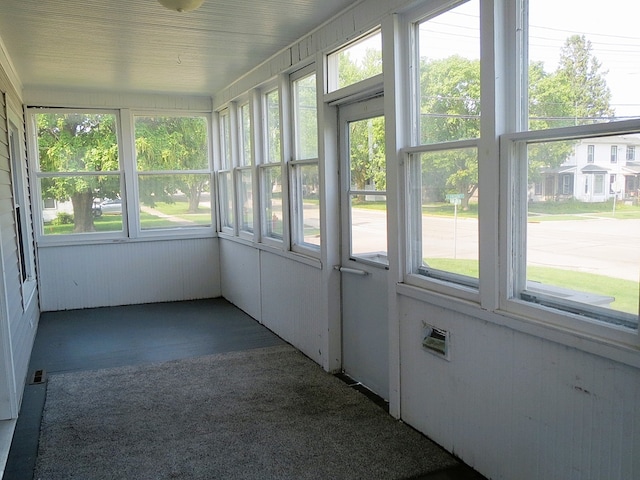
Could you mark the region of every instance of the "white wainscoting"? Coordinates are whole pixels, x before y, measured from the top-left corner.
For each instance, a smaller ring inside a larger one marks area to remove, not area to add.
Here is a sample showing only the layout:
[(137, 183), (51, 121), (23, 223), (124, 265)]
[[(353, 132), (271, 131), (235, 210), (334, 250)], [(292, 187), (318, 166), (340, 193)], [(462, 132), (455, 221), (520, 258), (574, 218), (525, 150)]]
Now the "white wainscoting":
[(322, 365), (327, 352), (323, 351), (326, 340), (322, 335), (328, 335), (327, 321), (323, 316), (321, 305), (323, 293), (321, 269), (308, 263), (264, 250), (232, 240), (220, 239), (222, 296), (250, 315), (286, 341), (290, 343), (312, 359)]
[(261, 277), (262, 323), (281, 337), (303, 352), (307, 356), (321, 365), (325, 364), (323, 358), (330, 354), (322, 350), (326, 342), (322, 335), (328, 335), (327, 319), (323, 317), (321, 305), (323, 293), (322, 284), (322, 271), (316, 267), (264, 251), (261, 251)]
[(238, 242), (220, 238), (220, 266), (222, 286), (222, 296), (255, 319), (261, 321), (260, 295), (259, 250), (254, 247), (245, 245)]
[(58, 246), (41, 247), (38, 252), (41, 310), (46, 311), (186, 300), (221, 296), (219, 268), (218, 238), (197, 238), (106, 244)]
[[(640, 371), (629, 366), (406, 297), (400, 297), (401, 339), (401, 415), (406, 422), (424, 433), (488, 477), (493, 479), (544, 480), (588, 479), (627, 480), (640, 477), (640, 382)], [(448, 361), (428, 352), (421, 346), (423, 321), (450, 331), (450, 357)]]

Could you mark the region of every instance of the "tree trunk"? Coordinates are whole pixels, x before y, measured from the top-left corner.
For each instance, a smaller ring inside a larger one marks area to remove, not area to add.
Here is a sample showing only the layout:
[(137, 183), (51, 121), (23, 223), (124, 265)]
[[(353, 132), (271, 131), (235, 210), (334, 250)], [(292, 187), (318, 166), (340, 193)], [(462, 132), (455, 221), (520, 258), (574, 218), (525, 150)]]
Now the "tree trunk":
[(196, 184), (197, 185), (189, 185), (189, 193), (188, 198), (189, 200), (188, 213), (197, 213), (198, 211), (200, 199), (201, 190), (200, 186)]
[(95, 228), (93, 220), (93, 214), (92, 210), (94, 197), (92, 191), (89, 190), (76, 193), (71, 197), (74, 215), (74, 233), (94, 232)]

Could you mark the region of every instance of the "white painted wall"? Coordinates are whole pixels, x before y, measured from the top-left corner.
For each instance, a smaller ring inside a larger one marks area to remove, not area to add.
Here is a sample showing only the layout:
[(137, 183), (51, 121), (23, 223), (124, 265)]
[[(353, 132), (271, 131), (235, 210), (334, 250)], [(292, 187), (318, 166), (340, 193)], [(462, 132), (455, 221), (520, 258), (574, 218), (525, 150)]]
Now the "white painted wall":
[(165, 240), (86, 245), (48, 246), (39, 248), (39, 276), (41, 309), (46, 311), (185, 300), (220, 296), (218, 240), (214, 238), (204, 238)]
[[(401, 349), (402, 418), (488, 477), (494, 479), (534, 480), (603, 479), (629, 480), (640, 475), (640, 378), (640, 370), (594, 355), (407, 297), (400, 297)], [(451, 336), (449, 361), (431, 354), (421, 346), (423, 321), (448, 330)]]
[(222, 296), (257, 320), (261, 322), (260, 291), (260, 277), (259, 250), (250, 246), (241, 243), (220, 238), (220, 272), (222, 287)]
[(326, 321), (322, 316), (321, 302), (323, 297), (322, 278), (322, 271), (319, 267), (319, 262), (297, 260), (294, 255), (273, 253), (241, 241), (220, 238), (220, 265), (222, 289), (222, 296), (247, 313), (321, 365), (325, 365), (327, 353), (325, 346), (327, 332)]
[(310, 265), (262, 250), (260, 257), (260, 264), (262, 319), (263, 324), (300, 350), (309, 357), (321, 365), (325, 365), (328, 353), (325, 349), (327, 330), (327, 319), (322, 316), (321, 304), (323, 295), (322, 280), (322, 272), (319, 267)]

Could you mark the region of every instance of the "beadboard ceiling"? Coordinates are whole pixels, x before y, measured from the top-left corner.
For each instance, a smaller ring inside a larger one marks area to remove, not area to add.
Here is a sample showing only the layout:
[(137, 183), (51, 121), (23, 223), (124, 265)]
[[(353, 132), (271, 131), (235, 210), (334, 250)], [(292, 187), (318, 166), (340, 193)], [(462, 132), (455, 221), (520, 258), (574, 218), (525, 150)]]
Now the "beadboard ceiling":
[(237, 78), (357, 1), (345, 0), (208, 0), (196, 11), (181, 13), (167, 10), (154, 0), (0, 0), (0, 37), (24, 87), (88, 91), (132, 93), (157, 93), (210, 96), (228, 85)]

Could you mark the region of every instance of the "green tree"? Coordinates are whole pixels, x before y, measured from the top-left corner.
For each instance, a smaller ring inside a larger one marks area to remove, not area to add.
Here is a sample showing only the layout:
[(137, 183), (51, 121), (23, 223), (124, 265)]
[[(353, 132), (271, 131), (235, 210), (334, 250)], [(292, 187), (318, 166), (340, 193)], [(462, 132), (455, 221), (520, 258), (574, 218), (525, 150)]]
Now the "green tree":
[(141, 201), (152, 207), (159, 201), (172, 203), (174, 195), (180, 192), (188, 197), (188, 212), (197, 213), (201, 195), (208, 183), (208, 176), (200, 174), (176, 174), (175, 171), (190, 170), (208, 170), (207, 139), (207, 121), (200, 117), (137, 117), (136, 122), (136, 158), (138, 171), (163, 171), (172, 172), (165, 175), (149, 175), (141, 176), (139, 195)]
[[(96, 231), (93, 221), (93, 206), (95, 198), (114, 198), (120, 193), (120, 175), (106, 175), (105, 173), (119, 171), (118, 151), (115, 116), (111, 114), (57, 113), (36, 114), (40, 171), (52, 174), (42, 178), (41, 186), (43, 198), (53, 198), (60, 202), (72, 201), (75, 233)], [(97, 174), (87, 175), (89, 171)], [(72, 173), (85, 173), (76, 175)]]
[[(581, 125), (606, 121), (613, 118), (615, 114), (610, 104), (611, 93), (606, 81), (606, 73), (598, 59), (593, 55), (591, 42), (583, 35), (574, 35), (567, 38), (561, 51), (558, 68), (552, 73), (545, 72), (543, 62), (531, 62), (529, 69), (529, 129), (536, 130)], [(536, 182), (541, 180), (543, 168), (555, 168), (564, 163), (573, 150), (576, 142), (561, 141), (532, 144), (528, 150), (529, 168), (529, 181)]]
[[(373, 185), (376, 190), (386, 191), (386, 166), (384, 117), (376, 117), (350, 123), (349, 135), (351, 182), (354, 187), (359, 190), (365, 190), (367, 185)], [(347, 86), (374, 76), (382, 72), (382, 59), (381, 50), (369, 48), (364, 53), (359, 61), (353, 60), (348, 53), (341, 56), (339, 64), (339, 86)]]
[(386, 166), (384, 122), (384, 117), (375, 117), (367, 119), (356, 121), (350, 123), (349, 134), (351, 184), (358, 190), (365, 190), (367, 185), (373, 185), (377, 191), (386, 191)]
[[(456, 55), (445, 58), (429, 61), (421, 59), (420, 84), (421, 101), (420, 106), (420, 133), (421, 143), (436, 143), (476, 138), (480, 137), (480, 62)], [(468, 208), (469, 199), (477, 192), (478, 176), (477, 153), (467, 148), (423, 156), (423, 184), (427, 199), (434, 201), (444, 201), (448, 193), (464, 193), (462, 208)]]

